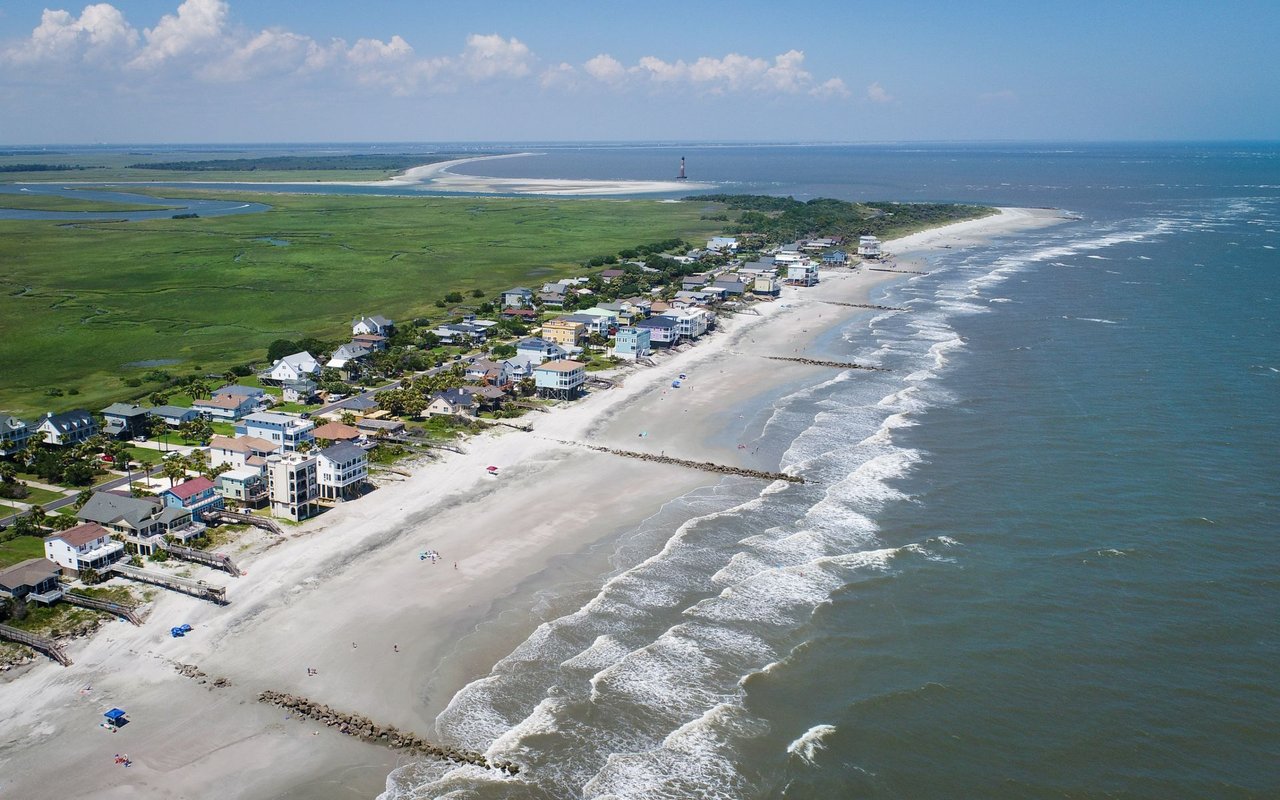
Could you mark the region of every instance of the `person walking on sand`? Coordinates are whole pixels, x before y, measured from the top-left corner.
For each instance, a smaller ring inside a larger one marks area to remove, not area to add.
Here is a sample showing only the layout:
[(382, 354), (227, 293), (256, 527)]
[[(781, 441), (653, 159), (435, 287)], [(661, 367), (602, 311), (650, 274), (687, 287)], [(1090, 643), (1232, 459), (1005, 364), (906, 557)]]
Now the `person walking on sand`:
[(456, 561), (453, 563), (453, 567), (456, 571), (458, 569), (458, 565)]
[(399, 652), (398, 643), (394, 644), (393, 645), (393, 651), (397, 653)]

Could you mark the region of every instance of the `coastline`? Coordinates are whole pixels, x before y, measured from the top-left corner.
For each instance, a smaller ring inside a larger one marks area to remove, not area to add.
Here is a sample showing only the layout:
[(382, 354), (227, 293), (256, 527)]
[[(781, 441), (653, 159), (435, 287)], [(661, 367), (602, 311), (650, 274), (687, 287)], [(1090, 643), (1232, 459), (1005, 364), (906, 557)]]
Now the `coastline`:
[[(727, 320), (722, 331), (687, 350), (662, 357), (656, 367), (623, 372), (621, 385), (547, 414), (527, 415), (534, 433), (493, 432), (467, 442), (466, 453), (415, 469), (412, 476), (288, 531), (284, 542), (249, 557), (244, 578), (225, 578), (231, 606), (219, 608), (183, 596), (161, 595), (142, 628), (112, 622), (91, 639), (71, 644), (72, 668), (41, 662), (0, 686), (0, 703), (15, 711), (0, 741), (10, 767), (0, 786), (22, 797), (53, 791), (67, 796), (124, 797), (142, 789), (169, 796), (199, 796), (209, 785), (232, 797), (371, 797), (380, 790), (390, 769), (407, 758), (285, 715), (254, 700), (263, 688), (293, 692), (432, 737), (434, 716), (464, 683), (482, 676), (538, 623), (534, 611), (493, 619), (504, 599), (514, 608), (535, 591), (562, 587), (566, 562), (580, 566), (579, 580), (599, 581), (601, 558), (582, 554), (642, 521), (668, 500), (720, 481), (720, 476), (619, 458), (557, 443), (572, 440), (759, 468), (749, 454), (723, 442), (742, 408), (786, 385), (811, 379), (826, 368), (766, 360), (759, 355), (801, 355), (822, 335), (865, 311), (821, 302), (867, 302), (874, 287), (903, 275), (865, 271), (825, 273), (819, 287), (787, 290), (779, 301)], [(1056, 222), (1058, 212), (1003, 208), (999, 215), (937, 228), (885, 243), (904, 264), (940, 247), (962, 246)], [(96, 727), (103, 706), (128, 708), (133, 723), (114, 736)], [(176, 673), (174, 663), (195, 664), (210, 677), (228, 677), (232, 686), (212, 689)], [(186, 621), (196, 628), (186, 639), (168, 639), (167, 626)], [(113, 752), (128, 752), (135, 765), (127, 773), (111, 763)], [(440, 551), (442, 562), (431, 566), (416, 557), (426, 547)], [(670, 392), (668, 379), (677, 371), (689, 374), (685, 388)], [(484, 472), (488, 463), (502, 468), (496, 480)], [(582, 503), (583, 497), (610, 497), (610, 503)]]

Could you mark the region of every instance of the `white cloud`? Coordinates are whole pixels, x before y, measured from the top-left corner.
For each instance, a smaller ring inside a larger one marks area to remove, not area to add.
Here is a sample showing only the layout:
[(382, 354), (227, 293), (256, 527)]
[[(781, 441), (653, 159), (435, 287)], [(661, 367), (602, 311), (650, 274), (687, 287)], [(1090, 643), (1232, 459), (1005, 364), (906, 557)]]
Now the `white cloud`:
[(470, 77), (480, 80), (496, 78), (521, 78), (531, 73), (529, 62), (532, 57), (528, 47), (515, 38), (505, 39), (498, 34), (482, 35), (474, 34), (468, 37), (466, 49), (460, 59), (462, 68)]
[(229, 7), (225, 0), (186, 0), (178, 7), (176, 15), (164, 15), (154, 28), (145, 30), (146, 45), (130, 65), (136, 67), (152, 67), (174, 58), (211, 50), (223, 42)]
[(86, 6), (77, 19), (65, 10), (44, 9), (39, 26), (32, 30), (31, 38), (3, 52), (6, 60), (21, 63), (51, 61), (70, 62), (82, 59), (97, 61), (136, 46), (139, 37), (138, 32), (128, 24), (121, 12), (109, 4), (103, 3)]
[(577, 85), (577, 71), (570, 63), (562, 62), (543, 71), (539, 78), (539, 82), (543, 88), (571, 88)]
[(803, 91), (808, 87), (812, 80), (812, 75), (803, 69), (804, 53), (796, 50), (792, 50), (775, 58), (774, 65), (767, 70), (763, 77), (763, 83), (779, 92), (792, 93)]
[(319, 49), (315, 42), (308, 37), (281, 30), (264, 30), (248, 41), (239, 45), (223, 59), (209, 64), (201, 73), (201, 77), (214, 81), (241, 81), (297, 72), (305, 68), (312, 57)]
[(586, 73), (597, 80), (607, 83), (614, 84), (624, 81), (627, 76), (627, 71), (621, 62), (606, 54), (599, 54), (584, 63), (583, 68)]
[(842, 79), (838, 78), (832, 78), (809, 90), (809, 94), (818, 97), (826, 98), (831, 97), (848, 98), (851, 94)]
[(894, 98), (883, 88), (879, 82), (873, 82), (866, 88), (866, 96), (868, 100), (877, 103), (887, 103), (892, 102)]

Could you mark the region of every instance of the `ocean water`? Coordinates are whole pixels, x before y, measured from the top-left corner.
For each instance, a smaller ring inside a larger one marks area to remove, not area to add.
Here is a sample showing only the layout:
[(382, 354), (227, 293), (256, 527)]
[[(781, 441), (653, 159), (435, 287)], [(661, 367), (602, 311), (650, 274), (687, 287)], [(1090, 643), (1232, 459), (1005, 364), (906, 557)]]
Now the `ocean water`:
[(911, 311), (862, 315), (814, 347), (813, 355), (882, 365), (892, 371), (837, 374), (776, 398), (744, 426), (777, 466), (802, 471), (809, 483), (783, 486), (731, 479), (674, 504), (619, 543), (613, 568), (590, 598), (543, 625), (486, 675), (460, 691), (436, 721), (440, 738), (525, 765), (518, 778), (433, 763), (401, 767), (388, 778), (387, 798), (1135, 798), (1280, 796), (1280, 523), (1280, 147), (1256, 145), (870, 148), (565, 148), (541, 158), (487, 163), (537, 176), (632, 177), (675, 153), (730, 174), (744, 191), (1061, 206), (1081, 220), (932, 257), (929, 274), (889, 285), (874, 300)]
[(494, 150), (536, 150), (537, 157), (472, 163), (456, 170), (481, 176), (670, 179), (684, 155), (690, 178), (733, 192), (1061, 207), (1081, 220), (932, 257), (928, 274), (885, 286), (873, 301), (911, 309), (906, 313), (866, 313), (814, 346), (811, 356), (883, 365), (891, 372), (837, 373), (756, 404), (742, 427), (769, 467), (801, 470), (808, 484), (767, 486), (733, 477), (670, 503), (615, 543), (609, 572), (537, 601), (548, 622), (454, 698), (437, 719), (437, 738), (523, 764), (518, 778), (428, 761), (399, 768), (387, 778), (386, 798), (1280, 798), (1280, 329), (1280, 145), (1259, 143), (797, 146), (548, 145), (513, 143)]

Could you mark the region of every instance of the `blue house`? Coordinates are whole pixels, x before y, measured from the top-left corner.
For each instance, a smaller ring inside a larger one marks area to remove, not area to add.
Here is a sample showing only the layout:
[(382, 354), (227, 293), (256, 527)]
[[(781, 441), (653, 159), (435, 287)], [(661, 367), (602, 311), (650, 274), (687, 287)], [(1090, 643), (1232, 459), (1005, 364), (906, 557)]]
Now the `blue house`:
[(822, 262), (825, 265), (840, 266), (846, 265), (848, 259), (846, 252), (841, 250), (833, 250), (822, 255)]
[(222, 495), (217, 493), (215, 483), (202, 475), (188, 480), (163, 491), (159, 495), (166, 507), (183, 509), (191, 513), (193, 521), (202, 522), (206, 513), (224, 508), (224, 500)]
[(648, 328), (626, 327), (618, 328), (615, 340), (614, 355), (620, 358), (631, 360), (646, 357), (652, 353), (651, 338), (651, 332)]

